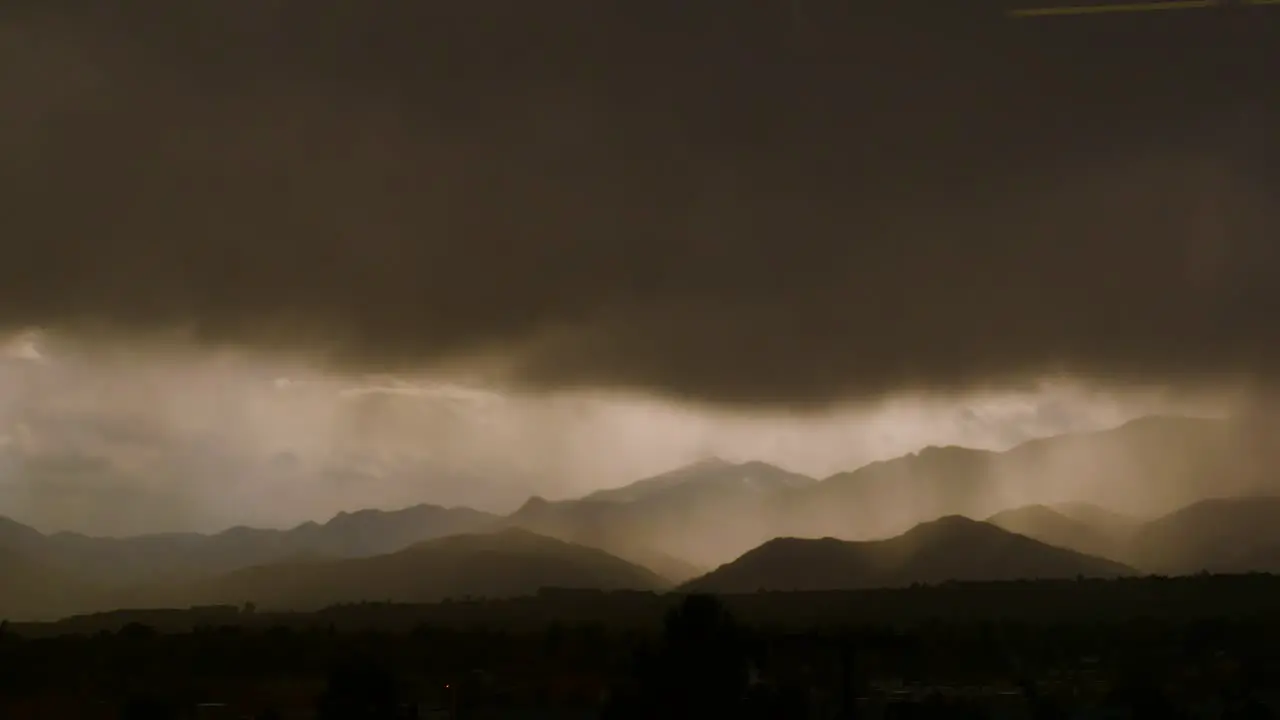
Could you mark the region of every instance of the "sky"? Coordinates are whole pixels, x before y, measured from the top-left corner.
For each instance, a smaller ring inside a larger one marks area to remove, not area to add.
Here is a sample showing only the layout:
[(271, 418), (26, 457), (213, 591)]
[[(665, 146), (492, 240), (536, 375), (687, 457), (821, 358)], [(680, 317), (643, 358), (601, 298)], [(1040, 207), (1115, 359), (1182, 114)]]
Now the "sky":
[[(746, 449), (815, 473), (931, 442), (994, 443), (1047, 430), (1041, 414), (1067, 413), (1066, 425), (1109, 421), (1146, 399), (1272, 386), (1280, 364), (1270, 307), (1279, 307), (1278, 126), (1276, 15), (1183, 14), (1012, 21), (998, 0), (956, 4), (657, 0), (431, 3), (414, 0), (192, 0), (182, 3), (10, 0), (0, 16), (0, 329), (17, 339), (6, 362), (6, 413), (110, 418), (111, 432), (159, 433), (187, 459), (62, 457), (52, 480), (29, 480), (6, 501), (37, 522), (114, 532), (169, 523), (282, 522), (349, 503), (375, 504), (450, 497), (499, 505), (527, 492), (566, 493), (700, 455)], [(385, 459), (418, 442), (455, 478), (421, 494), (415, 462)], [(7, 444), (47, 442), (30, 420), (17, 420)], [(373, 455), (381, 490), (351, 479)], [(274, 458), (273, 471), (244, 471), (242, 454)], [(59, 346), (39, 359), (21, 337)], [(508, 489), (476, 494), (474, 474)], [(264, 476), (277, 477), (275, 502), (264, 501)], [(142, 473), (147, 462), (172, 464), (166, 473)], [(335, 470), (314, 458), (347, 455)]]

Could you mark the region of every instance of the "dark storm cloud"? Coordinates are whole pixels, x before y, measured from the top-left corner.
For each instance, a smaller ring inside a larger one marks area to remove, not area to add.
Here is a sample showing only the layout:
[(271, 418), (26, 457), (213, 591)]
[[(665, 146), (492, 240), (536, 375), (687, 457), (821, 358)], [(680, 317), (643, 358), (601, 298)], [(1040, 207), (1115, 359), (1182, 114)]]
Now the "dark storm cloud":
[(1279, 359), (1267, 307), (1277, 307), (1277, 106), (1275, 14), (1228, 18), (1212, 11), (1013, 22), (996, 2), (895, 4), (721, 0), (525, 1), (188, 0), (184, 3), (11, 0), (0, 13), (0, 252), (0, 324), (104, 331), (115, 337), (180, 328), (201, 342), (304, 348), (354, 368), (424, 366), (474, 354), (506, 355), (516, 382), (632, 386), (712, 401), (796, 402), (1027, 378), (1050, 371), (1163, 380), (1239, 372), (1269, 375)]

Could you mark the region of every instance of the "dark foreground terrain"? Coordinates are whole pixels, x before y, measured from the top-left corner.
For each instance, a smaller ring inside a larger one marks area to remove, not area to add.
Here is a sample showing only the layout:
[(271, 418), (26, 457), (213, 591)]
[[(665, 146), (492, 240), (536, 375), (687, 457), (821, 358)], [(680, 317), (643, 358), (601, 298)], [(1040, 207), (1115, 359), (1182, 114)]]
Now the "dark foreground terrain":
[(124, 611), (47, 623), (7, 624), (0, 636), (0, 716), (7, 720), (71, 718), (566, 718), (695, 717), (824, 718), (847, 717), (1074, 718), (1273, 717), (1280, 679), (1280, 576), (1201, 576), (1195, 577), (959, 584), (851, 592), (754, 594), (725, 596), (550, 590), (526, 599), (417, 605), (368, 604), (341, 606), (316, 613), (270, 614), (233, 606), (166, 611)]

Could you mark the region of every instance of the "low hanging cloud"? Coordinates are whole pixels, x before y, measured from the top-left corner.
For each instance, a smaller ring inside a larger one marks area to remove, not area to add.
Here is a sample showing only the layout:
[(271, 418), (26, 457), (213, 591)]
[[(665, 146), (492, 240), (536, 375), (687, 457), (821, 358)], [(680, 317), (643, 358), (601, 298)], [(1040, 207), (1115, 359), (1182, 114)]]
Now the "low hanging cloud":
[(1011, 21), (996, 1), (903, 9), (831, 2), (519, 1), (191, 0), (175, 3), (10, 0), (0, 12), (0, 326), (47, 328), (98, 343), (229, 346), (305, 356), (345, 372), (437, 370), (528, 389), (606, 386), (725, 404), (819, 405), (847, 398), (1018, 384), (1056, 373), (1106, 381), (1187, 384), (1270, 379), (1280, 368), (1272, 307), (1280, 307), (1277, 193), (1280, 46), (1263, 28), (1240, 36), (1215, 13), (1165, 13), (1166, 18)]

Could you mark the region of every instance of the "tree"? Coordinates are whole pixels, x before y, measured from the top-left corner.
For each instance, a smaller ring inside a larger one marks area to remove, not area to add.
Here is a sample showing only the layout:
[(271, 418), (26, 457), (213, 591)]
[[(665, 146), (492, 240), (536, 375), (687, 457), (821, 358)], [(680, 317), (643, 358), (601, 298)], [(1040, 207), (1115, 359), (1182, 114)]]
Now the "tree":
[(120, 712), (120, 720), (177, 720), (179, 714), (173, 705), (156, 697), (145, 695), (136, 695), (126, 700)]
[(654, 711), (675, 718), (727, 716), (740, 704), (746, 693), (749, 677), (748, 663), (740, 627), (720, 601), (710, 595), (691, 595), (666, 615), (661, 645), (656, 652), (641, 659), (639, 692)]
[(394, 676), (377, 662), (367, 659), (351, 659), (338, 665), (330, 674), (326, 689), (320, 699), (318, 711), (319, 720), (391, 720), (396, 717), (399, 694)]

